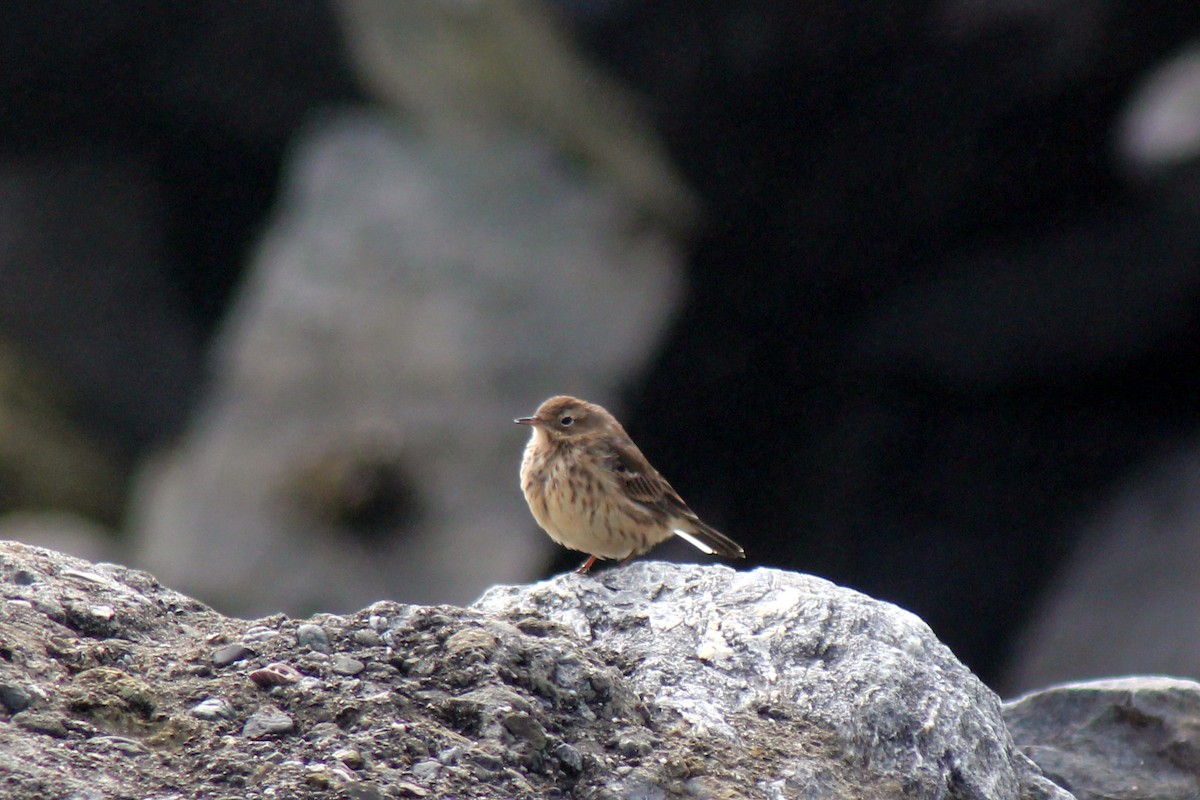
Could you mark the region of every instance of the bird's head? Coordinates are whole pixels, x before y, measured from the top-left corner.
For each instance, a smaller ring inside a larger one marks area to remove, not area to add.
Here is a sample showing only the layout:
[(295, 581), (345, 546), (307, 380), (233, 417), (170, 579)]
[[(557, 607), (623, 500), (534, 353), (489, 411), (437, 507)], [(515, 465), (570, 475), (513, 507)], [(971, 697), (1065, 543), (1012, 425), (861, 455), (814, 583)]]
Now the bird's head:
[(615, 424), (613, 417), (601, 406), (569, 396), (555, 396), (543, 402), (533, 416), (515, 419), (516, 423), (532, 426), (551, 440), (572, 438), (602, 430)]

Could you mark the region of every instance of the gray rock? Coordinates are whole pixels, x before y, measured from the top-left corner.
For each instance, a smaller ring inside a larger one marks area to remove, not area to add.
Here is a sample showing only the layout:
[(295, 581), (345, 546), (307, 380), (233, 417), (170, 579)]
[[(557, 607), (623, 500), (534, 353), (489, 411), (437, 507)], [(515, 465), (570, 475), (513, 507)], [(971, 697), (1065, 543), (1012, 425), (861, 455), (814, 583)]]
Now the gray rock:
[(323, 653), (329, 653), (329, 642), (328, 637), (324, 630), (318, 625), (309, 623), (299, 626), (297, 633), (297, 641), (299, 645)]
[(333, 657), (331, 664), (332, 671), (340, 675), (345, 675), (350, 676), (359, 674), (366, 668), (362, 661), (342, 654)]
[(65, 738), (68, 734), (68, 728), (65, 717), (61, 714), (26, 711), (13, 716), (12, 723), (22, 730), (55, 738)]
[(441, 770), (441, 764), (435, 760), (427, 759), (416, 763), (412, 767), (412, 776), (418, 780), (425, 782), (432, 782)]
[(254, 654), (254, 651), (240, 643), (236, 643), (219, 648), (212, 653), (211, 659), (214, 665), (221, 667), (228, 666), (244, 659)]
[[(763, 569), (738, 574), (726, 567), (701, 567), (642, 562), (593, 577), (570, 575), (529, 587), (498, 587), (488, 592), (472, 607), (515, 619), (549, 619), (568, 626), (610, 663), (620, 665), (625, 679), (643, 697), (653, 698), (652, 720), (667, 729), (674, 718), (720, 747), (735, 749), (783, 735), (791, 739), (788, 748), (756, 769), (758, 789), (807, 796), (887, 796), (905, 786), (915, 797), (1021, 798), (1038, 775), (1015, 752), (1000, 715), (999, 700), (912, 614), (814, 577)], [(648, 729), (625, 729), (613, 744), (633, 760), (662, 746)], [(647, 774), (637, 769), (611, 785), (616, 796), (628, 796), (646, 785)], [(585, 684), (580, 691), (605, 691)]]
[(365, 111), (332, 116), (298, 142), (284, 199), (217, 345), (214, 387), (180, 448), (141, 474), (134, 513), (138, 559), (162, 578), (236, 613), (345, 611), (387, 596), (422, 602), (466, 602), (495, 582), (531, 579), (549, 546), (533, 524), (515, 484), (525, 432), (510, 423), (550, 395), (571, 389), (603, 403), (646, 361), (676, 305), (682, 261), (670, 234), (639, 223), (635, 209), (569, 170), (537, 139), (505, 132), (483, 142), (436, 141)]
[[(298, 642), (299, 626), (318, 623), (277, 615), (253, 622), (228, 618), (161, 586), (148, 575), (111, 564), (95, 564), (14, 543), (0, 543), (0, 607), (6, 646), (24, 656), (0, 665), (5, 685), (30, 685), (35, 674), (45, 699), (0, 724), (0, 797), (67, 796), (96, 787), (130, 796), (251, 794), (277, 797), (366, 796), (390, 786), (416, 796), (629, 798), (648, 797), (1070, 799), (1013, 746), (995, 698), (912, 614), (819, 579), (777, 571), (640, 563), (587, 576), (570, 574), (533, 586), (496, 588), (471, 608), (406, 606), (382, 601), (351, 616), (320, 615), (319, 623), (344, 654), (365, 664), (362, 676), (340, 676), (329, 657), (309, 659), (313, 681), (261, 688), (246, 677), (254, 669), (313, 654)], [(48, 599), (47, 608), (111, 604), (115, 629), (101, 641), (32, 605), (34, 595)], [(244, 662), (218, 669), (211, 664), (211, 643), (245, 639), (257, 643)], [(222, 698), (221, 714), (195, 717), (199, 698)], [(378, 643), (362, 645), (355, 632), (374, 630)], [(36, 574), (34, 584), (12, 580), (17, 574)]]
[(191, 709), (191, 713), (198, 718), (209, 721), (226, 718), (231, 718), (234, 714), (234, 710), (227, 700), (217, 697), (209, 697), (197, 704)]
[(33, 702), (33, 694), (26, 688), (18, 684), (0, 683), (0, 705), (10, 714), (16, 714), (30, 707)]
[(1163, 677), (1134, 677), (1067, 684), (1035, 692), (1004, 705), (1004, 716), (1019, 747), (1056, 783), (1071, 790), (1078, 800), (1193, 800), (1200, 795), (1200, 682)]
[(248, 738), (253, 739), (274, 735), (291, 733), (295, 727), (295, 722), (291, 716), (277, 708), (268, 707), (251, 715), (246, 721), (242, 730), (242, 735)]

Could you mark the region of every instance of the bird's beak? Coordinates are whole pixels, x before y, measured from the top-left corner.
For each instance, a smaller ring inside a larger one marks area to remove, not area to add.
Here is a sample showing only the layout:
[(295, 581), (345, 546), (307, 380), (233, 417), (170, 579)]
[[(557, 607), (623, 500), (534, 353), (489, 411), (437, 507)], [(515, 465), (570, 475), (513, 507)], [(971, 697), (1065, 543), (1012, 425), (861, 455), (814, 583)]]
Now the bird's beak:
[(523, 418), (518, 418), (513, 421), (517, 424), (528, 425), (537, 425), (541, 424), (541, 420), (536, 417), (525, 417)]

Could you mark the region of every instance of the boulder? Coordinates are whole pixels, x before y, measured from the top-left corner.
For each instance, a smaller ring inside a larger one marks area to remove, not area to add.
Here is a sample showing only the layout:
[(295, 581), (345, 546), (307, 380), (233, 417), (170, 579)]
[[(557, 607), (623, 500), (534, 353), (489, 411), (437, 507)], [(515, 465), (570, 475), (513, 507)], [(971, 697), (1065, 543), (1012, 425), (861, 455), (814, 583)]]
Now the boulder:
[(1004, 717), (1019, 748), (1058, 784), (1071, 790), (1078, 800), (1192, 800), (1200, 795), (1200, 682), (1157, 676), (1138, 676), (1067, 684), (1031, 693), (1004, 705)]
[(725, 567), (641, 562), (588, 576), (567, 574), (536, 585), (494, 588), (471, 607), (401, 605), (383, 600), (347, 617), (321, 614), (302, 621), (278, 615), (252, 621), (226, 617), (141, 572), (8, 542), (0, 543), (0, 798), (140, 796), (337, 797), (823, 798), (1069, 798), (1012, 745), (997, 698), (911, 613), (813, 577), (767, 569), (739, 573)]

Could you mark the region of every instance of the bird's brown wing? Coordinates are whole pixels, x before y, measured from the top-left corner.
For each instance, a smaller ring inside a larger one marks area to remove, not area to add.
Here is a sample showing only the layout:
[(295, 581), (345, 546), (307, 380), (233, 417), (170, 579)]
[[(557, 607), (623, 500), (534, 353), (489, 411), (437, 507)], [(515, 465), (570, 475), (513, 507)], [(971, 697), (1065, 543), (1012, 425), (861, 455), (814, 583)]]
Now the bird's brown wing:
[(690, 529), (681, 533), (678, 527), (675, 531), (694, 545), (708, 553), (715, 553), (734, 558), (744, 557), (744, 549), (733, 540), (700, 520), (665, 479), (654, 469), (631, 441), (609, 440), (604, 460), (606, 464), (619, 479), (627, 497), (642, 506), (676, 520), (686, 520), (685, 527)]
[(618, 476), (627, 497), (647, 508), (672, 516), (695, 516), (683, 500), (631, 442), (609, 441), (610, 451), (605, 459), (608, 467)]

